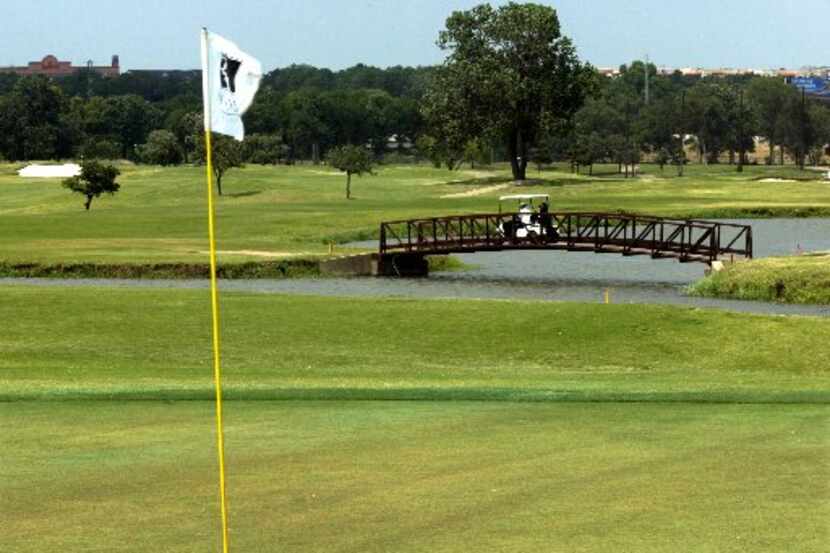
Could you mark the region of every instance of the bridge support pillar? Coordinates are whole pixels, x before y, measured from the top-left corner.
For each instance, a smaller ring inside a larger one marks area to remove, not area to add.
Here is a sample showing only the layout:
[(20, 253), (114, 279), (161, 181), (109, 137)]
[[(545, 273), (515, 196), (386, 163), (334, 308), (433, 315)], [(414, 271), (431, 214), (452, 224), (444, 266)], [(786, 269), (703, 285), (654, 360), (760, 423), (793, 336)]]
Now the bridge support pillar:
[(428, 262), (424, 255), (412, 253), (390, 253), (380, 255), (378, 260), (377, 273), (378, 276), (396, 277), (424, 277), (428, 276)]

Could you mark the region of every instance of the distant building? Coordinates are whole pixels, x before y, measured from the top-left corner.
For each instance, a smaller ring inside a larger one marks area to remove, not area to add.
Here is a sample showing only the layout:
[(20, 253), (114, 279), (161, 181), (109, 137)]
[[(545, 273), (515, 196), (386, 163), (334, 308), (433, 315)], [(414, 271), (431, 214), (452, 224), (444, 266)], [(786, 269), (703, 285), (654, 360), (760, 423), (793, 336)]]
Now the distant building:
[(62, 77), (71, 75), (79, 71), (86, 70), (91, 70), (103, 76), (112, 77), (120, 75), (119, 56), (113, 54), (110, 66), (93, 66), (91, 62), (83, 66), (74, 66), (70, 61), (61, 61), (55, 56), (50, 54), (44, 57), (42, 60), (29, 62), (27, 66), (7, 67), (0, 67), (0, 73), (12, 73), (20, 75), (44, 75), (50, 77)]

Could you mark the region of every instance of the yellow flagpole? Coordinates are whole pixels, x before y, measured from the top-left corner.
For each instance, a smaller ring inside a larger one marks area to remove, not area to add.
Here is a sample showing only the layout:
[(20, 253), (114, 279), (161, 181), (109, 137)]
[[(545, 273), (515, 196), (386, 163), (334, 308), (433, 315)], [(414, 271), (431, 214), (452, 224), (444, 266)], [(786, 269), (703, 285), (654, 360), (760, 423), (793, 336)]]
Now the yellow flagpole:
[(207, 186), (211, 292), (214, 374), (216, 405), (217, 448), (218, 452), (221, 514), (222, 522), (223, 553), (228, 553), (229, 549), (228, 515), (226, 489), (223, 422), (222, 417), (222, 400), (221, 377), (218, 297), (216, 270), (216, 264), (214, 196), (212, 184), (211, 108), (209, 93), (210, 89), (208, 56), (207, 29), (203, 27), (202, 36), (203, 98), (205, 114), (206, 181)]

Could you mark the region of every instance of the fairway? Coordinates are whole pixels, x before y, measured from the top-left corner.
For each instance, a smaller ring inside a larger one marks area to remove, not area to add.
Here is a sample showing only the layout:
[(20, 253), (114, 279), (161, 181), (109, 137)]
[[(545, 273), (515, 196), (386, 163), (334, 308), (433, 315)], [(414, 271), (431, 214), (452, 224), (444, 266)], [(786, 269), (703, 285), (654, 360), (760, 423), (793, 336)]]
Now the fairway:
[[(646, 173), (636, 179), (625, 179), (614, 173), (616, 166), (597, 166), (593, 177), (571, 174), (565, 165), (531, 175), (530, 185), (514, 187), (505, 165), (487, 169), (450, 171), (423, 165), (381, 166), (373, 176), (352, 179), (353, 200), (344, 199), (345, 175), (324, 166), (253, 166), (230, 170), (224, 180), (225, 195), (217, 200), (219, 260), (226, 263), (327, 255), (329, 242), (346, 242), (376, 235), (381, 221), (472, 212), (496, 212), (500, 195), (514, 193), (549, 193), (553, 210), (590, 211), (625, 211), (658, 215), (688, 217), (825, 215), (830, 213), (830, 188), (819, 173), (786, 167), (748, 167), (740, 176), (729, 166), (689, 166), (685, 178), (675, 178), (672, 168), (642, 167)], [(86, 262), (121, 264), (165, 262), (205, 262), (207, 249), (204, 175), (202, 167), (121, 166), (121, 192), (97, 199), (86, 213), (79, 198), (62, 188), (59, 179), (23, 179), (14, 174), (15, 165), (0, 166), (0, 261), (15, 263), (53, 263)], [(810, 179), (806, 181), (767, 182), (776, 177)]]
[[(229, 402), (226, 408), (232, 545), (239, 551), (354, 552), (409, 551), (700, 552), (825, 552), (830, 518), (827, 406), (612, 404), (535, 404), (456, 402), (259, 402)], [(211, 402), (25, 402), (0, 405), (5, 442), (16, 454), (5, 460), (0, 489), (4, 505), (4, 549), (21, 553), (49, 551), (198, 552), (217, 550), (217, 516)]]
[[(227, 401), (225, 406), (232, 544), (241, 551), (645, 551), (823, 551), (830, 534), (830, 413), (828, 406), (830, 321), (815, 318), (746, 315), (677, 307), (454, 300), (358, 299), (223, 293), (222, 303)], [(219, 532), (207, 297), (203, 291), (100, 288), (51, 288), (5, 285), (0, 317), (14, 322), (0, 338), (0, 423), (9, 452), (0, 477), (5, 548), (20, 553), (67, 550), (196, 552), (216, 549)]]

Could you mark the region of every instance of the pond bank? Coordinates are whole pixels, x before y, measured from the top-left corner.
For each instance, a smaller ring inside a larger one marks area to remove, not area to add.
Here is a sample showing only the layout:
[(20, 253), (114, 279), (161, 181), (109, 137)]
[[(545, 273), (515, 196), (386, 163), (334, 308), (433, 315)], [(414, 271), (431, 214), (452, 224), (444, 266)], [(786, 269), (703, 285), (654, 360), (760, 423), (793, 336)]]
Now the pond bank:
[[(141, 264), (63, 263), (14, 263), (0, 262), (0, 278), (105, 279), (187, 280), (210, 279), (210, 263), (149, 263)], [(337, 275), (321, 269), (321, 264), (336, 258), (328, 257), (319, 257), (221, 264), (217, 268), (217, 275), (219, 279), (234, 280), (311, 278), (331, 277)], [(429, 272), (449, 272), (462, 271), (473, 267), (452, 256), (428, 256)]]
[[(66, 279), (204, 279), (210, 278), (210, 263), (153, 263), (149, 264), (61, 263), (48, 264), (34, 263), (0, 263), (0, 278), (43, 278)], [(320, 259), (291, 259), (275, 261), (262, 261), (217, 265), (217, 277), (224, 279), (268, 279), (314, 277), (320, 275)]]
[(830, 305), (830, 252), (816, 252), (796, 256), (764, 258), (727, 265), (723, 270), (716, 272), (689, 286), (688, 291), (691, 295), (702, 297), (719, 298), (802, 304)]

